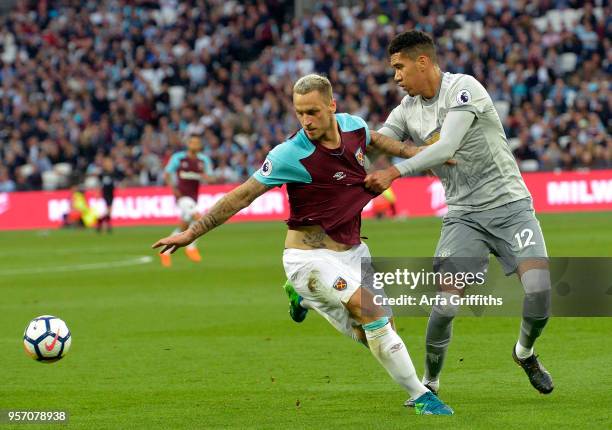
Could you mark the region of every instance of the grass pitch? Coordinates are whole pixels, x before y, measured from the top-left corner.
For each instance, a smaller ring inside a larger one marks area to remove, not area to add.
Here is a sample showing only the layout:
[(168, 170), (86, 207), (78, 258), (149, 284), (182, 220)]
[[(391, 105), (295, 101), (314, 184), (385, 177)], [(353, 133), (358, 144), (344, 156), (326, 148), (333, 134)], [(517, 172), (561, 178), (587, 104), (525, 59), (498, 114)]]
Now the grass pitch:
[[(419, 417), (401, 405), (407, 397), (365, 349), (338, 334), (323, 319), (311, 313), (302, 325), (289, 320), (286, 300), (280, 286), (284, 281), (281, 257), (285, 226), (280, 223), (234, 224), (221, 227), (199, 241), (204, 261), (194, 265), (179, 251), (170, 270), (162, 268), (149, 245), (172, 228), (119, 228), (111, 235), (98, 235), (92, 231), (3, 232), (0, 236), (0, 351), (0, 410), (67, 410), (70, 414), (69, 426), (76, 428), (405, 428), (413, 425), (458, 428), (610, 428), (612, 346), (608, 338), (612, 330), (612, 318), (553, 318), (536, 348), (555, 380), (556, 390), (549, 396), (538, 395), (509, 355), (518, 333), (519, 318), (460, 318), (455, 322), (454, 335), (442, 380), (441, 397), (457, 411), (454, 417)], [(612, 255), (612, 214), (539, 215), (551, 256), (608, 256)], [(439, 219), (412, 219), (405, 221), (364, 222), (363, 232), (374, 256), (431, 256), (441, 229)], [(40, 314), (53, 314), (67, 321), (74, 339), (69, 355), (58, 363), (47, 365), (30, 360), (23, 352), (21, 337), (28, 320)], [(423, 367), (425, 318), (398, 318), (397, 325), (420, 374)]]

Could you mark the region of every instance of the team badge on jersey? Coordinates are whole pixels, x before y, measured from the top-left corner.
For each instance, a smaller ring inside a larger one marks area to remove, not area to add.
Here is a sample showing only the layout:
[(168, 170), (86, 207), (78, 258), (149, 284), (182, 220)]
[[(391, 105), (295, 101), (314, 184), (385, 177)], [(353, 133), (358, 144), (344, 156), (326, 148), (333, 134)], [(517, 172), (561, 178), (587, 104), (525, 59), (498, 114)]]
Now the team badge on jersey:
[(471, 93), (466, 89), (461, 89), (463, 90), (460, 90), (456, 97), (456, 102), (460, 105), (465, 104), (471, 101), (472, 99)]
[(260, 171), (261, 175), (266, 177), (270, 175), (272, 171), (272, 162), (268, 159), (266, 159), (260, 169)]
[(355, 157), (359, 165), (364, 166), (364, 154), (361, 148), (360, 148), (356, 151), (355, 156)]
[(342, 291), (346, 289), (347, 287), (347, 283), (342, 277), (338, 277), (335, 281), (333, 287), (335, 289), (339, 291)]

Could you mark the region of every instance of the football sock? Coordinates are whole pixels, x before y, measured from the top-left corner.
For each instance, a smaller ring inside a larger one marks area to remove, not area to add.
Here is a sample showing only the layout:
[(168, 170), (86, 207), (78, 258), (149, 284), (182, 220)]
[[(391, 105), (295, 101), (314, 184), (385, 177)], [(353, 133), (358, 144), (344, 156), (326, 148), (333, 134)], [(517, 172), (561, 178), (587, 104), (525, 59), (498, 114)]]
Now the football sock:
[(452, 335), (452, 326), (453, 320), (459, 309), (459, 306), (450, 304), (451, 293), (442, 292), (437, 295), (446, 299), (446, 304), (433, 306), (428, 322), (426, 333), (426, 353), (424, 379), (431, 381), (437, 381), (443, 366), (446, 354)]
[[(188, 246), (187, 244), (187, 248), (192, 248), (190, 249), (196, 248), (197, 240), (197, 239), (195, 240), (191, 243)], [(195, 223), (193, 222), (191, 222), (189, 226), (190, 227)]]
[(517, 357), (521, 360), (523, 360), (533, 355), (534, 351), (533, 352), (533, 347), (529, 348), (526, 348), (519, 343), (521, 342), (517, 342), (515, 346), (515, 352)]
[(423, 385), (427, 385), (437, 392), (439, 389), (439, 384), (440, 384), (438, 379), (432, 380), (426, 379), (428, 378), (423, 377), (422, 380)]
[[(550, 274), (548, 270), (544, 269), (532, 269), (525, 272), (521, 277), (521, 281), (525, 291), (525, 295), (523, 305), (523, 316), (520, 329), (519, 338), (515, 350), (517, 357), (523, 359), (533, 354), (533, 346), (536, 340), (541, 334), (547, 323), (550, 312), (551, 293)], [(525, 356), (529, 351), (529, 355)]]
[(400, 337), (392, 328), (388, 318), (384, 317), (374, 322), (362, 325), (366, 335), (370, 350), (374, 356), (394, 380), (405, 389), (406, 389), (412, 398), (418, 398), (429, 390), (419, 381), (414, 366), (404, 343)]

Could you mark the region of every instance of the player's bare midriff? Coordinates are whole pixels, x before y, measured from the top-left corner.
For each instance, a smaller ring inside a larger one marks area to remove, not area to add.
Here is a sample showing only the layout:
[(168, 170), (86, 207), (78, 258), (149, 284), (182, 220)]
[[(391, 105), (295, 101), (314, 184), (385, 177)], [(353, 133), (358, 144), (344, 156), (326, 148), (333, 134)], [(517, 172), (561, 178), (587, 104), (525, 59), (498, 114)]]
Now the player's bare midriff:
[(293, 229), (288, 229), (285, 242), (285, 248), (290, 248), (306, 250), (325, 249), (336, 251), (346, 251), (352, 248), (352, 245), (340, 243), (334, 240), (318, 225), (308, 226), (297, 227)]

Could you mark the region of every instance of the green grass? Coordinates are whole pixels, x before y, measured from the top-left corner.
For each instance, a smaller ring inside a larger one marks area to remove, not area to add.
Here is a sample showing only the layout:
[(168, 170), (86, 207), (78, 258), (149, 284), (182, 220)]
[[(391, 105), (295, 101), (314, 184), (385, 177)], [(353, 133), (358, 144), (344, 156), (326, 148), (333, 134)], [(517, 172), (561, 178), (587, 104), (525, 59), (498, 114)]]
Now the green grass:
[[(158, 262), (114, 268), (113, 263), (155, 255), (148, 246), (171, 228), (118, 228), (110, 237), (89, 231), (3, 232), (0, 237), (0, 349), (0, 409), (69, 410), (71, 428), (139, 428), (402, 428), (433, 423), (454, 428), (609, 428), (612, 396), (609, 386), (612, 346), (608, 340), (612, 327), (611, 318), (554, 318), (537, 345), (543, 361), (555, 377), (556, 389), (550, 397), (537, 394), (510, 357), (510, 349), (516, 339), (519, 321), (515, 318), (458, 318), (440, 393), (456, 410), (454, 418), (418, 417), (400, 405), (407, 397), (364, 348), (340, 336), (321, 318), (312, 314), (299, 326), (288, 319), (286, 300), (280, 286), (284, 280), (281, 257), (285, 227), (280, 223), (224, 225), (199, 242), (204, 259), (200, 265), (189, 262), (181, 251), (170, 270), (161, 268)], [(539, 216), (551, 256), (609, 256), (612, 251), (611, 213)], [(404, 222), (365, 222), (363, 230), (374, 256), (428, 256), (433, 253), (441, 224), (438, 219), (411, 219)], [(27, 358), (21, 347), (22, 331), (31, 317), (51, 313), (66, 320), (73, 333), (73, 348), (64, 360), (48, 366)], [(422, 372), (425, 318), (399, 318), (397, 324), (417, 367)], [(75, 265), (110, 262), (110, 267), (73, 271)]]

